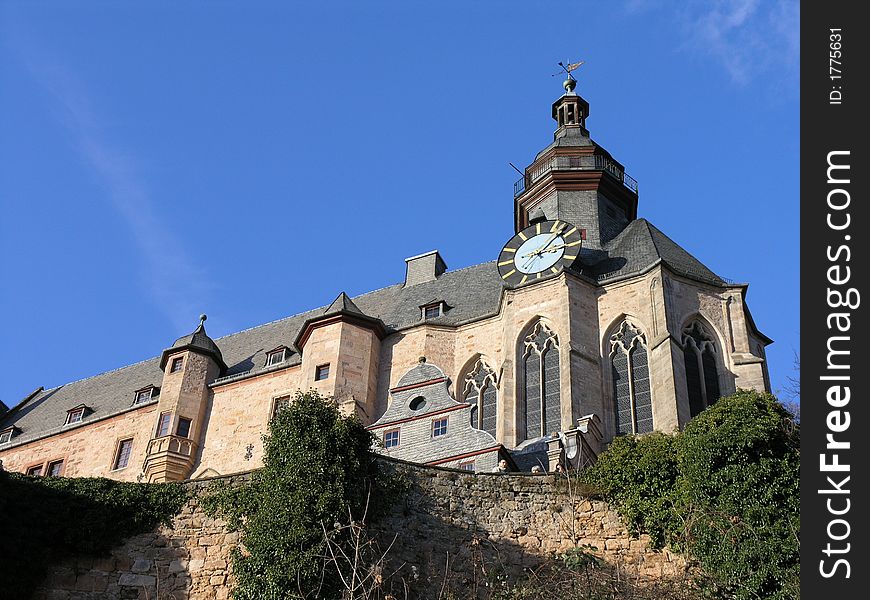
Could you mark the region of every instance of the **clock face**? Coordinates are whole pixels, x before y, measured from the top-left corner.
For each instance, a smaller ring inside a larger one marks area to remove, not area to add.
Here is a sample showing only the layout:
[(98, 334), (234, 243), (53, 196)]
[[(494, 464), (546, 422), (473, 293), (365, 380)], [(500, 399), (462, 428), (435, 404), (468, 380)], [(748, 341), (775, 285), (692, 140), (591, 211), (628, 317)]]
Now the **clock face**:
[(505, 245), (498, 259), (498, 268), (502, 279), (512, 286), (520, 285), (559, 273), (573, 263), (579, 253), (584, 232), (568, 222), (557, 220), (538, 222), (526, 228), (517, 234)]

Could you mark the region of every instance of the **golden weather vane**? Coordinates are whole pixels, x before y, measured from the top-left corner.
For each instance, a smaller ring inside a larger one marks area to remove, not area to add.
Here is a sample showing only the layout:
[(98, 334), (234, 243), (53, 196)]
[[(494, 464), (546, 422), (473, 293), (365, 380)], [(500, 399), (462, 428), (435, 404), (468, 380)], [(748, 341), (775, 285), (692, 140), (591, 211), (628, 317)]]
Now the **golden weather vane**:
[(571, 74), (572, 72), (584, 64), (586, 62), (581, 60), (575, 63), (571, 63), (566, 65), (561, 61), (557, 63), (561, 68), (563, 70), (552, 75), (554, 76), (561, 75), (562, 72), (565, 72), (568, 76), (574, 78)]
[(571, 73), (585, 63), (585, 61), (580, 61), (566, 65), (561, 61), (557, 63), (561, 67), (562, 71), (556, 73), (551, 76), (561, 75), (563, 71), (568, 76), (563, 83), (563, 86), (568, 93), (573, 93), (574, 88), (576, 87), (576, 80)]

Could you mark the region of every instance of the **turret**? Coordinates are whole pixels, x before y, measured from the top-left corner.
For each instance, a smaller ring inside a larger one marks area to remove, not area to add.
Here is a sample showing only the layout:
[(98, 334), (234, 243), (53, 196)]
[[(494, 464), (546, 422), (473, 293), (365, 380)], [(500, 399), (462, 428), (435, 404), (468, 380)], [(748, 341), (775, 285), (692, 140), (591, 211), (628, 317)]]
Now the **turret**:
[(226, 370), (220, 350), (215, 342), (207, 335), (204, 325), (207, 315), (201, 315), (199, 326), (190, 334), (181, 337), (161, 354), (160, 366), (164, 373), (156, 420), (148, 447), (143, 472), (147, 482), (160, 482), (186, 479), (190, 474), (197, 456), (209, 394), (208, 384)]
[(314, 389), (324, 396), (334, 398), (340, 409), (346, 414), (356, 414), (365, 425), (376, 419), (375, 406), (377, 387), (377, 379), (381, 340), (385, 334), (384, 324), (378, 319), (364, 314), (343, 291), (321, 315), (307, 320), (304, 324), (295, 344), (302, 354), (302, 390)]

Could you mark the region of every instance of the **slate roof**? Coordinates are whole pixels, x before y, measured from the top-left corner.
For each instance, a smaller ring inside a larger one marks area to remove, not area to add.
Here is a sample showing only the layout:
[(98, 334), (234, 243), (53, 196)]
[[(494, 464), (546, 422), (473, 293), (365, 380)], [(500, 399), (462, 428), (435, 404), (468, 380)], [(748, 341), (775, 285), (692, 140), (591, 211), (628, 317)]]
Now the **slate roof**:
[(676, 273), (697, 280), (717, 286), (728, 285), (727, 281), (717, 275), (645, 219), (640, 218), (633, 221), (615, 238), (609, 242), (600, 250), (581, 250), (579, 265), (580, 272), (602, 283), (642, 272), (660, 260)]
[[(321, 317), (332, 309), (357, 312), (383, 322), (388, 332), (421, 324), (420, 306), (436, 300), (443, 300), (448, 308), (441, 316), (426, 321), (438, 325), (453, 326), (497, 314), (503, 286), (494, 261), (458, 270), (445, 272), (434, 280), (406, 287), (401, 283), (358, 296), (351, 300), (342, 293), (332, 304), (217, 339), (215, 343), (227, 367), (222, 379), (241, 378), (249, 373), (274, 370), (301, 363), (301, 358), (294, 342), (306, 321)], [(0, 429), (14, 424), (22, 431), (4, 448), (67, 429), (62, 425), (70, 408), (83, 403), (94, 411), (82, 421), (82, 425), (104, 417), (129, 410), (133, 403), (134, 391), (150, 385), (160, 386), (163, 376), (159, 356), (135, 364), (41, 392), (0, 418)], [(584, 276), (603, 283), (642, 272), (661, 260), (679, 274), (716, 285), (725, 285), (724, 281), (643, 218), (629, 224), (625, 230), (601, 250), (584, 250), (572, 269)], [(291, 348), (287, 360), (279, 365), (265, 368), (266, 352), (281, 345)], [(178, 339), (177, 343), (203, 342), (195, 333)]]
[(193, 349), (212, 356), (222, 368), (226, 368), (220, 349), (212, 339), (207, 335), (204, 325), (205, 316), (203, 315), (200, 325), (190, 334), (181, 337), (176, 340), (171, 347), (165, 350), (161, 355), (160, 368), (164, 367), (169, 355), (179, 350), (188, 349)]
[(348, 296), (343, 290), (336, 299), (327, 308), (324, 312), (325, 315), (344, 312), (365, 315)]
[(400, 378), (395, 387), (400, 388), (412, 385), (418, 385), (427, 382), (445, 378), (444, 372), (439, 368), (429, 363), (423, 362), (411, 369)]

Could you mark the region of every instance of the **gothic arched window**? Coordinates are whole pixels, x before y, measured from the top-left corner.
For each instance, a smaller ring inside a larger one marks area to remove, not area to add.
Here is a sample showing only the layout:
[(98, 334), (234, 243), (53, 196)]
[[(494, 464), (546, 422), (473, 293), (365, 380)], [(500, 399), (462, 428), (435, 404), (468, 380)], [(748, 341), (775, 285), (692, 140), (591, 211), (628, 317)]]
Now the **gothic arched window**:
[(611, 347), (610, 355), (614, 394), (615, 429), (617, 434), (647, 433), (653, 431), (653, 421), (649, 367), (645, 336), (628, 321), (624, 321), (610, 339)]
[(472, 370), (465, 377), (464, 400), (472, 405), (471, 414), (471, 423), (472, 427), (486, 431), (495, 437), (496, 433), (497, 393), (495, 372), (484, 361), (479, 359)]
[(560, 374), (559, 363), (559, 347), (557, 335), (540, 321), (523, 340), (522, 353), (524, 379), (522, 392), (523, 404), (521, 418), (524, 424), (525, 439), (533, 439), (561, 430)]
[(689, 397), (690, 416), (694, 417), (707, 407), (716, 402), (720, 396), (719, 378), (716, 355), (716, 350), (713, 338), (697, 320), (684, 329), (682, 339), (687, 386)]

